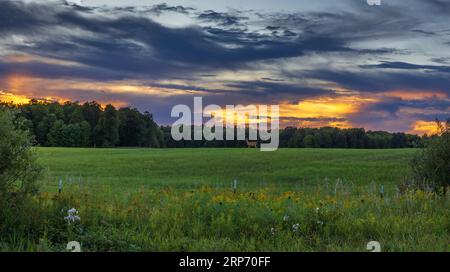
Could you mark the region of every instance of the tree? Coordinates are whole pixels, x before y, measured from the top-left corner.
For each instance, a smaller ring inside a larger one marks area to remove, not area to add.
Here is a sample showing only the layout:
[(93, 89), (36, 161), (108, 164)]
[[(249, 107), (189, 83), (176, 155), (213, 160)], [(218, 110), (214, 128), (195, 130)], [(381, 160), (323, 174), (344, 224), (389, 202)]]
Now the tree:
[(293, 138), (295, 133), (297, 130), (297, 128), (293, 127), (286, 127), (286, 128), (280, 131), (280, 136), (279, 134), (280, 140), (280, 146), (283, 147), (291, 147), (289, 141)]
[(62, 120), (59, 120), (55, 121), (49, 132), (47, 136), (47, 145), (50, 146), (65, 146), (66, 143), (65, 138), (65, 125), (63, 121)]
[(437, 191), (444, 187), (444, 194), (450, 185), (450, 118), (445, 124), (441, 124), (438, 120), (437, 122), (440, 132), (440, 136), (435, 138), (429, 143), (427, 147), (417, 154), (412, 161), (412, 167), (415, 186), (420, 188), (424, 186), (431, 186), (436, 191)]
[(119, 134), (120, 138), (119, 141), (121, 146), (142, 146), (144, 141), (145, 129), (145, 125), (140, 113), (137, 109), (126, 107), (128, 108), (123, 108), (119, 110)]
[(307, 148), (310, 148), (314, 147), (315, 143), (314, 140), (314, 136), (312, 135), (308, 135), (304, 137), (303, 142), (303, 146)]
[(32, 192), (36, 189), (36, 182), (41, 170), (36, 161), (36, 153), (32, 146), (32, 138), (27, 130), (25, 129), (23, 119), (19, 118), (9, 110), (0, 106), (0, 202), (2, 208), (6, 201), (12, 202), (11, 197), (16, 200), (21, 198)]
[(117, 145), (119, 141), (119, 122), (117, 110), (111, 105), (107, 105), (104, 112), (102, 113), (97, 126), (95, 129), (96, 141), (96, 145), (102, 147), (113, 147)]
[(336, 134), (335, 145), (334, 147), (339, 148), (347, 148), (347, 143), (345, 134), (340, 131)]
[(40, 121), (35, 129), (35, 134), (39, 139), (38, 141), (45, 144), (48, 141), (47, 136), (50, 130), (54, 123), (57, 119), (55, 114), (51, 113), (49, 113)]
[(156, 123), (154, 122), (153, 117), (150, 113), (146, 111), (143, 116), (143, 120), (145, 125), (144, 140), (144, 141), (143, 145), (147, 147), (155, 147), (157, 148), (161, 146), (161, 144), (160, 140), (162, 136)]
[(333, 147), (333, 140), (334, 128), (328, 127), (324, 127), (319, 129), (316, 137), (318, 146), (324, 148), (328, 148)]
[(82, 147), (88, 147), (90, 146), (91, 130), (90, 124), (86, 121), (81, 121), (83, 122), (79, 123), (80, 136), (79, 141), (79, 146)]
[(402, 148), (407, 147), (407, 138), (405, 134), (403, 133), (394, 133), (392, 139), (392, 144), (391, 142), (392, 147), (397, 148)]
[(367, 136), (364, 129), (362, 128), (352, 128), (346, 130), (348, 147), (353, 148), (362, 148), (367, 147), (367, 143), (368, 141)]
[(84, 119), (84, 120), (88, 122), (91, 128), (91, 145), (95, 145), (96, 141), (95, 136), (96, 138), (95, 130), (99, 121), (102, 111), (101, 105), (94, 101), (91, 102), (87, 102), (85, 103), (81, 106)]
[(85, 121), (84, 117), (82, 113), (82, 109), (77, 105), (77, 106), (72, 112), (69, 117), (68, 123), (73, 124), (80, 123), (84, 121)]

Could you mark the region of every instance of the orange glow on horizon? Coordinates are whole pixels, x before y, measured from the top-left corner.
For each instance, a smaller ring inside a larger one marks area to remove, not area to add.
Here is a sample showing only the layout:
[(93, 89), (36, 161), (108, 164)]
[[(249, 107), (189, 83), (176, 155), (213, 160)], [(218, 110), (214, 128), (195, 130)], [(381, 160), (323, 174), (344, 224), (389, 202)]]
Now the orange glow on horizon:
[(14, 94), (3, 91), (0, 90), (0, 102), (11, 103), (16, 105), (25, 104), (29, 103), (30, 99), (25, 96), (21, 95), (14, 95)]
[[(23, 95), (18, 95), (3, 91), (0, 90), (0, 102), (9, 103), (11, 103), (15, 105), (21, 105), (30, 103), (32, 99), (36, 100), (39, 102), (56, 102), (62, 104), (66, 102), (74, 102), (69, 99), (63, 99), (61, 98), (59, 99), (51, 97), (37, 98), (29, 98)], [(110, 104), (117, 108), (117, 109), (127, 107), (129, 106), (129, 103), (123, 101), (115, 100), (108, 100), (104, 101), (100, 101), (102, 102), (97, 101), (100, 105), (102, 109), (106, 109), (106, 105)], [(81, 101), (81, 103), (86, 102), (88, 101)]]
[(284, 103), (280, 107), (280, 116), (293, 119), (309, 118), (313, 119), (316, 118), (317, 120), (298, 121), (296, 126), (305, 127), (320, 127), (329, 126), (343, 128), (348, 128), (352, 126), (348, 120), (338, 120), (328, 121), (322, 119), (344, 119), (350, 115), (359, 112), (362, 106), (368, 103), (372, 103), (378, 101), (376, 98), (368, 98), (356, 96), (341, 96), (339, 97), (322, 97), (314, 99), (310, 99), (299, 102), (297, 105)]
[(448, 98), (447, 94), (443, 92), (427, 92), (423, 91), (421, 92), (413, 91), (397, 90), (393, 90), (395, 91), (390, 91), (383, 94), (384, 95), (390, 97), (400, 98), (406, 100), (417, 100), (435, 98), (444, 99)]
[[(169, 99), (173, 96), (200, 96), (206, 94), (202, 91), (186, 90), (148, 86), (138, 81), (129, 80), (100, 82), (94, 81), (82, 81), (62, 79), (52, 79), (31, 77), (23, 74), (12, 74), (5, 78), (0, 87), (0, 101), (16, 104), (27, 104), (32, 97), (43, 102), (56, 102), (63, 103), (67, 101), (78, 101), (83, 102), (95, 100), (103, 107), (110, 103), (117, 108), (132, 106), (127, 101), (126, 96), (130, 94), (139, 97), (154, 97), (158, 99)], [(280, 127), (292, 126), (301, 127), (321, 127), (328, 126), (342, 128), (348, 128), (356, 126), (352, 122), (352, 117), (365, 110), (366, 106), (382, 101), (390, 96), (405, 99), (419, 99), (436, 98), (449, 99), (445, 93), (437, 92), (412, 92), (396, 90), (378, 95), (365, 96), (355, 93), (349, 95), (325, 96), (306, 99), (295, 104), (284, 102), (279, 102), (280, 116)], [(411, 124), (411, 133), (420, 134), (432, 134), (438, 132), (435, 123), (418, 120), (414, 122), (408, 117), (419, 112), (429, 114), (437, 113), (434, 108), (401, 107), (398, 111), (399, 115)], [(256, 124), (268, 120), (262, 119), (251, 119), (238, 117), (237, 124), (247, 123)], [(28, 56), (21, 56), (18, 60), (28, 61)], [(225, 112), (218, 112), (226, 121), (227, 117)], [(374, 118), (384, 118), (381, 111), (380, 115), (374, 116)], [(365, 127), (363, 123), (357, 127)], [(182, 85), (182, 81), (176, 83)], [(247, 106), (243, 106), (245, 112)], [(89, 100), (79, 98), (89, 98)], [(440, 113), (445, 114), (445, 111)]]
[(283, 115), (288, 116), (294, 117), (309, 118), (328, 117), (339, 118), (347, 116), (348, 114), (357, 113), (363, 103), (374, 102), (378, 100), (371, 98), (365, 98), (354, 96), (348, 96), (346, 97), (325, 97), (314, 99), (305, 100), (300, 102), (296, 105), (288, 104), (282, 104), (283, 111)]
[(430, 135), (434, 135), (439, 134), (439, 130), (436, 122), (434, 121), (425, 121), (419, 120), (415, 122), (412, 127), (411, 133), (416, 134), (423, 135), (425, 134)]

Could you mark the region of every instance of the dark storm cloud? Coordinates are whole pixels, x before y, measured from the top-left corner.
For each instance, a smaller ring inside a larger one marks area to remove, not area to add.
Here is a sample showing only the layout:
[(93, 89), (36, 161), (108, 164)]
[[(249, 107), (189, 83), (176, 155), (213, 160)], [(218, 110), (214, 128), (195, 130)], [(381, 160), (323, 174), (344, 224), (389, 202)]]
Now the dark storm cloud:
[(260, 78), (263, 80), (277, 82), (281, 82), (285, 81), (284, 79), (280, 79), (268, 77), (262, 77), (264, 78)]
[(191, 85), (173, 84), (150, 83), (149, 83), (146, 85), (153, 87), (168, 89), (172, 89), (188, 91), (198, 91), (206, 93), (214, 94), (226, 92), (228, 90), (222, 89), (214, 89), (198, 86)]
[(265, 96), (270, 97), (278, 98), (292, 95), (299, 99), (309, 97), (323, 95), (330, 95), (335, 94), (330, 90), (326, 90), (318, 88), (305, 87), (293, 84), (273, 82), (261, 81), (256, 81), (252, 82), (246, 81), (242, 81), (240, 82), (234, 82), (226, 84), (226, 86), (236, 89), (238, 89), (240, 94), (247, 95), (256, 95), (261, 98)]
[(190, 12), (196, 10), (192, 8), (179, 5), (175, 6), (169, 6), (168, 4), (164, 3), (161, 4), (158, 4), (151, 7), (152, 8), (147, 9), (147, 11), (155, 13), (159, 15), (165, 12), (169, 12), (167, 11), (174, 12), (184, 14), (189, 14)]
[(415, 29), (411, 31), (414, 32), (426, 35), (433, 36), (438, 34), (436, 33), (431, 31), (427, 31), (419, 29)]
[(426, 5), (430, 6), (434, 11), (439, 13), (443, 13), (447, 15), (450, 13), (450, 4), (449, 0), (426, 0), (428, 1), (423, 1)]
[(198, 16), (197, 18), (202, 21), (208, 22), (212, 22), (216, 23), (220, 26), (226, 26), (224, 27), (235, 26), (243, 26), (244, 24), (243, 20), (244, 21), (248, 19), (248, 17), (243, 16), (238, 13), (240, 12), (235, 11), (234, 13), (224, 12), (216, 12), (212, 10), (206, 10), (208, 11), (201, 12)]
[(415, 70), (428, 70), (445, 73), (450, 73), (450, 66), (446, 66), (424, 65), (420, 65), (402, 62), (382, 62), (381, 64), (373, 65), (364, 65), (360, 67), (365, 68), (373, 68), (394, 69)]
[[(450, 79), (448, 75), (444, 75), (422, 72), (417, 72), (413, 71), (409, 72), (370, 71), (360, 71), (356, 72), (346, 71), (322, 70), (317, 70), (313, 71), (305, 72), (301, 75), (308, 77), (336, 83), (343, 87), (363, 92), (371, 93), (375, 93), (401, 89), (406, 90), (429, 91), (443, 91), (450, 95)], [(293, 74), (289, 76), (300, 76)]]
[(150, 14), (159, 16), (166, 13), (170, 12), (188, 15), (196, 10), (193, 8), (180, 5), (174, 6), (169, 5), (166, 3), (155, 4), (157, 5), (147, 6), (113, 6), (115, 7), (106, 6), (94, 7), (76, 6), (76, 10), (97, 11), (103, 13), (107, 13), (118, 14), (126, 12), (126, 13), (141, 14), (139, 15), (146, 14)]
[(440, 58), (431, 58), (430, 60), (433, 62), (441, 64), (449, 64), (450, 62), (450, 58), (442, 57), (438, 57)]
[[(448, 112), (449, 101), (442, 100), (437, 98), (431, 98), (420, 100), (405, 100), (400, 98), (396, 98), (388, 97), (390, 98), (385, 98), (380, 102), (375, 103), (370, 105), (365, 108), (366, 111), (383, 111), (388, 113), (394, 116), (396, 116), (398, 112), (401, 108), (405, 108), (428, 109), (432, 108), (441, 111), (447, 111), (447, 116), (450, 112)], [(431, 119), (436, 119), (436, 114), (433, 114), (434, 117)]]
[(44, 63), (36, 61), (20, 62), (17, 63), (13, 62), (5, 62), (0, 60), (0, 81), (3, 75), (18, 74), (23, 74), (32, 77), (36, 77), (49, 79), (62, 78), (70, 79), (77, 78), (81, 78), (89, 80), (96, 80), (102, 81), (130, 79), (123, 74), (102, 68), (86, 66), (74, 66), (54, 64)]
[(280, 13), (265, 15), (261, 14), (260, 17), (269, 22), (271, 26), (288, 29), (290, 31), (299, 32), (307, 36), (324, 36), (345, 39), (350, 43), (356, 41), (368, 40), (380, 37), (384, 37), (405, 36), (409, 35), (406, 30), (411, 30), (416, 28), (419, 22), (419, 19), (403, 13), (397, 9), (391, 9), (383, 6), (379, 8), (368, 11), (364, 5), (358, 12), (354, 12), (347, 10), (326, 11), (305, 13)]
[[(106, 68), (117, 71), (143, 73), (160, 76), (164, 74), (169, 75), (182, 71), (203, 70), (212, 68), (221, 69), (237, 69), (252, 61), (301, 56), (306, 50), (323, 51), (350, 51), (344, 46), (344, 42), (332, 38), (318, 37), (299, 39), (294, 42), (286, 42), (267, 39), (260, 39), (251, 42), (242, 37), (246, 36), (241, 33), (224, 37), (208, 33), (199, 27), (167, 28), (147, 18), (131, 16), (120, 16), (116, 18), (101, 18), (84, 15), (71, 9), (52, 6), (41, 8), (42, 12), (33, 12), (35, 4), (27, 4), (9, 2), (1, 3), (2, 11), (11, 14), (0, 18), (2, 29), (8, 31), (8, 24), (14, 27), (14, 33), (19, 34), (32, 31), (41, 26), (52, 26), (57, 21), (59, 27), (88, 31), (95, 35), (66, 35), (57, 31), (42, 30), (27, 37), (33, 45), (31, 46), (16, 45), (14, 49), (18, 51), (79, 62), (88, 65)], [(222, 43), (239, 44), (238, 48), (225, 48)], [(17, 23), (12, 24), (11, 19)]]
[[(97, 66), (127, 73), (143, 73), (160, 77), (165, 75), (170, 78), (171, 74), (208, 69), (236, 69), (245, 68), (248, 63), (255, 61), (303, 56), (306, 51), (331, 52), (343, 51), (358, 54), (391, 52), (386, 50), (350, 49), (346, 40), (328, 35), (306, 35), (293, 40), (274, 39), (270, 36), (240, 30), (204, 29), (199, 27), (171, 28), (165, 27), (147, 18), (127, 15), (111, 17), (88, 16), (71, 8), (54, 5), (25, 4), (18, 2), (1, 2), (2, 12), (9, 15), (0, 17), (1, 32), (13, 28), (15, 34), (27, 33), (37, 31), (34, 35), (27, 36), (33, 46), (16, 46), (15, 50), (51, 57), (75, 61), (92, 66)], [(242, 18), (226, 14), (209, 11), (200, 15), (203, 19), (220, 20), (234, 24)], [(92, 35), (68, 35), (57, 30), (50, 30), (57, 25), (61, 28), (89, 31)], [(181, 9), (163, 4), (155, 7), (159, 10)], [(284, 34), (288, 36), (295, 36), (293, 32), (286, 30)], [(48, 29), (36, 29), (44, 26)], [(229, 48), (225, 45), (235, 45)]]
[[(192, 85), (168, 84), (147, 83), (148, 86), (167, 89), (173, 89), (189, 91), (198, 91), (208, 95), (215, 96), (217, 100), (223, 103), (226, 101), (232, 104), (240, 103), (243, 101), (254, 103), (267, 103), (272, 102), (274, 103), (280, 100), (287, 101), (292, 101), (292, 103), (297, 103), (298, 99), (306, 98), (315, 96), (326, 95), (334, 95), (333, 90), (326, 90), (318, 88), (306, 87), (299, 86), (294, 84), (282, 83), (278, 81), (271, 82), (259, 81), (237, 81), (235, 82), (225, 83), (223, 88), (219, 89), (214, 89)], [(223, 97), (228, 97), (225, 101)]]
[(422, 100), (404, 100), (400, 98), (394, 98), (390, 97), (373, 104), (369, 104), (362, 108), (358, 113), (352, 114), (347, 117), (354, 124), (360, 124), (366, 126), (366, 128), (374, 130), (387, 130), (393, 132), (402, 132), (411, 130), (414, 122), (418, 120), (427, 121), (433, 121), (437, 119), (442, 120), (447, 120), (450, 116), (450, 109), (448, 108), (450, 101), (436, 98), (430, 98)]
[(17, 1), (0, 1), (0, 35), (4, 35), (17, 32), (24, 33), (28, 33), (40, 27), (52, 25), (58, 23), (54, 15), (54, 8), (49, 6), (36, 3), (31, 3), (27, 4)]

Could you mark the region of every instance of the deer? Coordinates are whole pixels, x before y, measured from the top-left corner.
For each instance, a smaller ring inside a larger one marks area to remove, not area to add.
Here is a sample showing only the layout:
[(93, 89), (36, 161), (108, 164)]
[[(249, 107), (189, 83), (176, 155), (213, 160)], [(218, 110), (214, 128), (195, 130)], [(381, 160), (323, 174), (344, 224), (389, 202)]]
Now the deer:
[(257, 148), (257, 142), (255, 141), (249, 141), (247, 138), (246, 141), (248, 148)]

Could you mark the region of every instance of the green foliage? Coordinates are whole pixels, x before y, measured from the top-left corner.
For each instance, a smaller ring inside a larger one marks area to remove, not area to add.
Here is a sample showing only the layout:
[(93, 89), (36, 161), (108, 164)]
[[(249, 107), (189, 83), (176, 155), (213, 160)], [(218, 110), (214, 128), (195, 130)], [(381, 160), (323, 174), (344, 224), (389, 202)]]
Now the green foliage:
[(53, 124), (47, 136), (47, 145), (50, 146), (63, 146), (65, 140), (64, 137), (64, 131), (65, 125), (63, 120), (58, 120), (53, 123)]
[(153, 117), (148, 112), (140, 113), (137, 109), (131, 108), (123, 108), (118, 111), (111, 105), (107, 105), (104, 110), (97, 102), (87, 102), (81, 105), (77, 102), (66, 102), (62, 104), (55, 102), (44, 102), (35, 100), (31, 100), (28, 104), (18, 105), (8, 105), (8, 107), (14, 108), (18, 111), (20, 116), (24, 117), (27, 121), (27, 126), (35, 138), (38, 145), (45, 146), (76, 147), (114, 147), (119, 145), (126, 146), (159, 147), (164, 146), (164, 135), (160, 129), (153, 120)]
[[(402, 133), (392, 133), (381, 131), (367, 131), (362, 128), (356, 128), (342, 129), (334, 127), (308, 128), (303, 128), (287, 127), (280, 130), (279, 138), (280, 136), (279, 148), (343, 148), (376, 149), (399, 148), (414, 148), (423, 146), (423, 141), (421, 136)], [(171, 127), (162, 127), (165, 137), (165, 146), (170, 148), (187, 147), (247, 147), (245, 141), (222, 141), (188, 140), (174, 141), (170, 136)], [(224, 128), (224, 140), (226, 131)], [(195, 129), (192, 125), (191, 130)]]
[(40, 168), (36, 162), (36, 155), (35, 151), (32, 147), (31, 138), (25, 127), (25, 123), (8, 109), (0, 106), (0, 209), (5, 209), (7, 205), (11, 206), (19, 202), (30, 193), (36, 189), (36, 182), (40, 172)]
[(97, 125), (95, 129), (96, 139), (96, 145), (102, 147), (113, 147), (117, 145), (119, 141), (119, 122), (117, 110), (111, 105), (107, 105), (104, 112), (101, 116)]
[[(238, 251), (290, 251), (294, 252), (317, 251), (366, 251), (367, 242), (374, 240), (379, 241), (383, 251), (449, 251), (449, 222), (450, 202), (441, 200), (428, 193), (420, 191), (400, 196), (388, 196), (381, 198), (375, 193), (334, 194), (329, 191), (314, 190), (305, 192), (281, 191), (273, 188), (257, 189), (235, 193), (228, 189), (214, 189), (207, 187), (194, 188), (187, 191), (142, 189), (136, 192), (118, 195), (110, 193), (109, 188), (95, 190), (73, 186), (59, 195), (44, 193), (23, 208), (30, 214), (19, 213), (8, 215), (8, 223), (0, 227), (0, 250), (19, 251), (64, 251), (68, 241), (80, 241), (82, 251)], [(68, 209), (73, 207), (79, 211), (80, 220), (70, 224), (64, 220)], [(8, 227), (12, 225), (20, 225), (17, 229)]]
[[(62, 104), (32, 100), (27, 104), (15, 106), (23, 117), (27, 119), (29, 129), (35, 136), (37, 143), (42, 146), (79, 147), (166, 147), (170, 148), (187, 147), (247, 147), (245, 141), (234, 140), (230, 141), (217, 140), (213, 141), (199, 140), (188, 140), (176, 141), (171, 138), (171, 126), (159, 127), (149, 112), (140, 113), (137, 109), (128, 107), (117, 110), (111, 105), (107, 105), (104, 110), (97, 102), (87, 102), (81, 105), (77, 102), (66, 102)], [(415, 135), (400, 133), (392, 133), (380, 131), (367, 131), (362, 128), (339, 129), (335, 127), (307, 128), (286, 127), (280, 130), (280, 142), (279, 147), (319, 148), (405, 148), (422, 147), (431, 138), (427, 136), (421, 137)], [(85, 122), (89, 124), (90, 130), (88, 136)], [(90, 141), (86, 141), (87, 136)]]
[(416, 186), (420, 188), (426, 186), (428, 186), (435, 190), (439, 190), (443, 188), (445, 189), (450, 186), (450, 120), (443, 124), (437, 120), (437, 125), (439, 128), (440, 136), (431, 140), (425, 149), (418, 153), (414, 158), (412, 162), (413, 176)]

